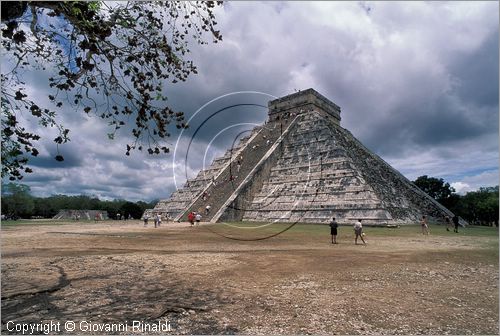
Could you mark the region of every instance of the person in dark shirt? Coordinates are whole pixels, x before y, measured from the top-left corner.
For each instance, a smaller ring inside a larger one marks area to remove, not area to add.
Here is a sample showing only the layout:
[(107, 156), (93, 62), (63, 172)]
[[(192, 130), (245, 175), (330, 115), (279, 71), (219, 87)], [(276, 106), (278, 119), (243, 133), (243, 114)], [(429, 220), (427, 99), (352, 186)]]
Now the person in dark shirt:
[(459, 218), (456, 214), (452, 219), (453, 222), (455, 227), (454, 230), (455, 233), (458, 233), (459, 222)]
[(449, 229), (451, 226), (451, 222), (449, 216), (445, 216), (446, 231), (450, 231)]
[(336, 221), (335, 217), (333, 217), (332, 220), (329, 225), (331, 229), (332, 243), (333, 244), (337, 244), (337, 240), (336, 240), (338, 232), (338, 224)]

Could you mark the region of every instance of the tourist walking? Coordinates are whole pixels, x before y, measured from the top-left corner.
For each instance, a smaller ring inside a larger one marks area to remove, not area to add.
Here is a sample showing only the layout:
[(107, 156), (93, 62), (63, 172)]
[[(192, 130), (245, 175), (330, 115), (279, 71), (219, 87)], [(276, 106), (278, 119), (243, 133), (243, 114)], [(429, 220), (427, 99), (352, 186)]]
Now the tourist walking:
[(336, 240), (338, 232), (338, 224), (336, 221), (335, 217), (333, 217), (332, 220), (329, 225), (331, 229), (332, 244), (337, 244), (337, 240)]
[(366, 243), (363, 237), (362, 226), (361, 219), (357, 219), (359, 220), (354, 224), (355, 240), (355, 244), (357, 245), (357, 241), (358, 237), (362, 240), (364, 245), (366, 245)]
[(195, 217), (196, 223), (196, 225), (199, 225), (202, 217), (201, 214), (197, 213), (196, 213)]
[(162, 226), (161, 225), (161, 220), (162, 222), (161, 215), (162, 214), (157, 214), (156, 217), (156, 222), (158, 227)]
[(207, 205), (205, 209), (206, 216), (207, 215), (210, 213), (211, 206), (209, 205)]
[(455, 214), (452, 220), (454, 224), (454, 232), (457, 233), (458, 233), (459, 221), (459, 217), (456, 215)]
[(450, 231), (450, 227), (452, 227), (451, 222), (449, 216), (445, 216), (446, 231)]
[(149, 218), (147, 214), (145, 214), (143, 218), (144, 220), (144, 227), (147, 227), (148, 223), (148, 220)]
[(193, 212), (190, 212), (188, 215), (188, 220), (191, 225), (191, 226), (195, 226), (194, 225), (195, 216)]
[(426, 217), (427, 216), (423, 215), (421, 221), (422, 234), (427, 235), (429, 235), (429, 231)]

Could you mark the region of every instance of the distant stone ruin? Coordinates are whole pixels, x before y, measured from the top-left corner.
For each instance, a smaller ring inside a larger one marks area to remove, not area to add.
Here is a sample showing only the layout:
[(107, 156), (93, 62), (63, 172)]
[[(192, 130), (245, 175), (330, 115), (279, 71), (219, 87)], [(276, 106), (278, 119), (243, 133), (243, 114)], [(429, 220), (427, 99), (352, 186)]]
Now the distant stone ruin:
[[(269, 102), (269, 119), (264, 125), (254, 128), (249, 136), (241, 139), (237, 145), (215, 160), (208, 169), (200, 171), (196, 178), (188, 180), (184, 187), (174, 192), (168, 199), (160, 201), (148, 214), (161, 214), (177, 221), (186, 221), (188, 213), (194, 211), (203, 213), (203, 220), (212, 222), (233, 221), (328, 223), (334, 216), (342, 224), (350, 224), (359, 218), (367, 225), (394, 225), (415, 223), (424, 215), (428, 215), (429, 221), (442, 221), (445, 215), (452, 216), (451, 212), (424, 192), (378, 156), (372, 153), (347, 130), (340, 126), (340, 108), (313, 89), (308, 89)], [(210, 212), (205, 215), (206, 204), (211, 206)]]
[(58, 214), (53, 217), (53, 219), (57, 219), (86, 220), (95, 220), (96, 218), (99, 220), (108, 220), (108, 215), (107, 211), (97, 210), (60, 210)]

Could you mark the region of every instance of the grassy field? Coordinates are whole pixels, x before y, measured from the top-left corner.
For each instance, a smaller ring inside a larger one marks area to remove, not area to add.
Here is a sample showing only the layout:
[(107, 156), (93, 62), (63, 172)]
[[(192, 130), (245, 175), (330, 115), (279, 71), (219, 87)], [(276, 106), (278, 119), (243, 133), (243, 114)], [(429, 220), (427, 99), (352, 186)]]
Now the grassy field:
[[(234, 223), (219, 223), (210, 225), (214, 231), (222, 233), (231, 234), (235, 236), (253, 236), (257, 237), (275, 234), (283, 231), (293, 235), (303, 235), (313, 237), (329, 235), (330, 229), (328, 225), (320, 224), (297, 224), (273, 223), (238, 222)], [(448, 236), (452, 235), (477, 237), (484, 236), (498, 237), (499, 232), (497, 228), (493, 227), (477, 226), (468, 226), (465, 228), (459, 227), (459, 234), (452, 231), (446, 231), (445, 225), (429, 225), (430, 234), (434, 236)], [(408, 237), (417, 234), (421, 234), (421, 228), (419, 224), (405, 225), (396, 228), (376, 227), (364, 226), (363, 229), (367, 237)], [(353, 230), (352, 226), (340, 226), (338, 230), (340, 236), (348, 236), (353, 234)]]
[[(232, 223), (202, 224), (202, 226), (216, 234), (221, 234), (231, 238), (252, 240), (253, 239), (265, 239), (285, 233), (289, 236), (308, 238), (315, 238), (329, 236), (329, 226), (324, 224), (302, 224), (243, 222), (236, 222)], [(459, 232), (447, 231), (445, 225), (429, 225), (430, 235), (447, 237), (451, 236), (478, 237), (498, 237), (499, 231), (497, 227), (475, 226), (460, 227)], [(376, 227), (364, 226), (363, 230), (367, 239), (374, 237), (408, 237), (421, 234), (421, 228), (419, 224), (403, 225), (397, 228)], [(37, 219), (23, 219), (15, 221), (10, 220), (1, 222), (1, 226), (5, 228), (12, 228), (18, 226), (30, 226), (47, 225), (51, 226), (68, 225), (92, 225), (96, 224), (94, 220), (81, 220), (77, 221), (71, 220)], [(339, 226), (339, 238), (346, 238), (352, 236), (353, 231), (351, 226)], [(119, 225), (128, 221), (118, 221), (108, 220), (96, 223), (108, 226)], [(141, 223), (137, 219), (130, 222)], [(163, 222), (164, 226), (170, 224)]]
[[(63, 225), (74, 224), (77, 222), (75, 221), (62, 220), (46, 219), (20, 219), (18, 220), (4, 220), (1, 222), (1, 226), (4, 227), (20, 226), (29, 225)], [(85, 220), (80, 220), (79, 223), (92, 223), (95, 221)]]
[[(77, 224), (77, 225), (84, 224), (82, 225), (89, 224), (95, 224), (94, 220), (81, 219), (77, 221), (76, 220), (58, 219), (21, 219), (17, 220), (5, 220), (1, 221), (1, 227), (9, 227), (27, 225), (66, 225)], [(118, 223), (121, 221), (101, 221), (107, 224), (115, 222)]]

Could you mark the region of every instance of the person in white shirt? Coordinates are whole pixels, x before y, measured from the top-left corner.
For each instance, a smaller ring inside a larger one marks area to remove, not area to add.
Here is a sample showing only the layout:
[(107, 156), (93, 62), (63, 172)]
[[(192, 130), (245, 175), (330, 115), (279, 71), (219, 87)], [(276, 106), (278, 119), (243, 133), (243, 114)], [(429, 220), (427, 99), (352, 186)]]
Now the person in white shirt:
[[(156, 215), (156, 220), (155, 225), (156, 223), (159, 228), (161, 224), (161, 215), (159, 214)], [(156, 228), (156, 225), (155, 226)]]
[(210, 205), (207, 205), (205, 209), (206, 215), (208, 215), (210, 211), (211, 207)]
[(426, 216), (424, 216), (426, 215), (422, 216), (421, 222), (422, 234), (427, 235), (429, 235), (429, 230), (428, 228)]
[(200, 222), (202, 217), (201, 214), (197, 213), (195, 217), (196, 223), (198, 226)]
[(354, 224), (355, 240), (355, 244), (357, 245), (358, 236), (362, 240), (364, 245), (366, 245), (366, 243), (364, 240), (363, 236), (361, 219), (357, 219), (359, 220)]

